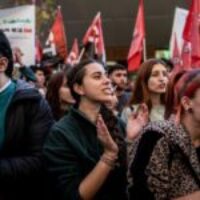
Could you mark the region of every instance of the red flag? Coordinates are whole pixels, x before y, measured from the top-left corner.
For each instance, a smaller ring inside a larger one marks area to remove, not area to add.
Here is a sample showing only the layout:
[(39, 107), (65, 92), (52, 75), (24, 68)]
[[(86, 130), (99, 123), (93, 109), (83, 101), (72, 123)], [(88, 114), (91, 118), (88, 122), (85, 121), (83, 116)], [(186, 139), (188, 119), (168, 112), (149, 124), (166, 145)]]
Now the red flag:
[(136, 21), (135, 27), (131, 44), (128, 55), (128, 71), (134, 71), (138, 69), (140, 65), (142, 59), (143, 53), (143, 47), (145, 36), (145, 31), (144, 14), (144, 5), (143, 0), (140, 0), (139, 5)]
[(84, 45), (87, 45), (89, 42), (94, 44), (95, 49), (95, 53), (99, 56), (102, 56), (105, 63), (105, 48), (103, 35), (102, 22), (101, 18), (101, 14), (102, 13), (98, 12), (89, 28), (88, 29), (84, 37), (83, 36), (83, 41), (82, 41)]
[(36, 37), (35, 46), (36, 49), (35, 50), (36, 55), (35, 56), (36, 62), (39, 63), (41, 62), (43, 56), (43, 52), (41, 44), (38, 37)]
[(56, 17), (53, 25), (50, 31), (50, 33), (46, 43), (46, 45), (50, 45), (53, 55), (55, 52), (53, 51), (56, 51), (56, 54), (61, 58), (64, 60), (66, 59), (67, 55), (67, 45), (65, 33), (64, 29), (64, 25), (62, 16), (60, 7), (59, 6), (56, 15)]
[(186, 41), (184, 41), (181, 54), (182, 64), (183, 68), (186, 69), (186, 70), (191, 68), (191, 43)]
[(73, 43), (72, 48), (66, 60), (66, 64), (69, 64), (73, 66), (73, 65), (77, 63), (79, 55), (79, 49), (78, 42), (77, 38), (75, 38)]
[(191, 53), (191, 66), (194, 67), (200, 67), (200, 0), (193, 0), (187, 17), (183, 33), (183, 38), (185, 41), (190, 43), (191, 47), (190, 49)]
[(172, 57), (172, 61), (174, 65), (174, 67), (173, 71), (179, 71), (181, 68), (181, 63), (182, 65), (181, 60), (180, 51), (178, 46), (176, 34), (174, 36), (173, 54)]

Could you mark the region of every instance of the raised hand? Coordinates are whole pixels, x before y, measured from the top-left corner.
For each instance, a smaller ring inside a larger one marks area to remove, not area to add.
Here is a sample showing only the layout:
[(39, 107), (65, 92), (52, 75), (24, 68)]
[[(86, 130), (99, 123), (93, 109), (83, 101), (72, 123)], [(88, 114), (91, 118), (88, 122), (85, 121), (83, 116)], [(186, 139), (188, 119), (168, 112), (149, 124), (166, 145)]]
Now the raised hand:
[(127, 131), (127, 139), (132, 141), (133, 140), (138, 136), (144, 126), (148, 123), (149, 119), (149, 114), (147, 105), (143, 103), (138, 108), (136, 112), (132, 111), (134, 112), (129, 116), (126, 129)]
[(104, 148), (104, 153), (109, 154), (111, 156), (117, 157), (118, 153), (119, 150), (117, 145), (113, 139), (112, 138), (103, 120), (101, 115), (100, 114), (97, 118), (97, 125), (96, 123), (97, 130), (97, 134), (98, 138), (102, 144)]
[(13, 49), (13, 57), (14, 63), (18, 63), (20, 66), (21, 68), (23, 66), (22, 59), (23, 54), (20, 48), (16, 47), (14, 48)]

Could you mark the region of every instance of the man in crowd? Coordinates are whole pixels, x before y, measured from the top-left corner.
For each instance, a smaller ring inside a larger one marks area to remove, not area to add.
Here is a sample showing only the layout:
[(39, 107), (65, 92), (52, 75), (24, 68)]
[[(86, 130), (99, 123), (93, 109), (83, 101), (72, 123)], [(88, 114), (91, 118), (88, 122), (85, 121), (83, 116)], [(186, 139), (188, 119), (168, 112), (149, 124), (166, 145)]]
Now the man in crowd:
[(13, 61), (12, 50), (6, 37), (2, 31), (0, 31), (0, 199), (5, 200), (36, 200), (45, 199), (42, 194), (43, 188), (42, 189), (43, 181), (43, 171), (41, 155), (42, 151), (43, 142), (53, 122), (53, 119), (48, 105), (39, 93), (37, 89), (22, 81), (12, 81)]
[(116, 64), (108, 66), (108, 75), (112, 82), (118, 99), (118, 103), (116, 107), (117, 111), (118, 111), (119, 115), (121, 114), (122, 110), (124, 107), (128, 102), (130, 97), (130, 93), (128, 92), (126, 92), (127, 86), (127, 79), (128, 81), (127, 74), (127, 70), (124, 65), (118, 64), (116, 62)]

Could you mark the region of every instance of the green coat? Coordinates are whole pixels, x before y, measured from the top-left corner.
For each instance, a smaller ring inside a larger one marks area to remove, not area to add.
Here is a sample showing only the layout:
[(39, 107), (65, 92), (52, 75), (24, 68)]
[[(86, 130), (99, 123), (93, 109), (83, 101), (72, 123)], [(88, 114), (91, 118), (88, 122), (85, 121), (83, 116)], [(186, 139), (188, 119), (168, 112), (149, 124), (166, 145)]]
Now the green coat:
[[(44, 147), (44, 155), (46, 163), (47, 168), (52, 180), (53, 186), (56, 190), (56, 199), (70, 200), (81, 199), (79, 193), (78, 189), (80, 184), (83, 180), (92, 170), (96, 164), (99, 160), (103, 152), (103, 148), (98, 139), (97, 140), (96, 126), (85, 117), (83, 113), (81, 113), (76, 109), (72, 108), (67, 115), (63, 117), (60, 121), (56, 123), (46, 141)], [(124, 168), (120, 167), (116, 167), (110, 174), (106, 181), (99, 192), (96, 195), (94, 199), (103, 200), (126, 200), (126, 172)]]

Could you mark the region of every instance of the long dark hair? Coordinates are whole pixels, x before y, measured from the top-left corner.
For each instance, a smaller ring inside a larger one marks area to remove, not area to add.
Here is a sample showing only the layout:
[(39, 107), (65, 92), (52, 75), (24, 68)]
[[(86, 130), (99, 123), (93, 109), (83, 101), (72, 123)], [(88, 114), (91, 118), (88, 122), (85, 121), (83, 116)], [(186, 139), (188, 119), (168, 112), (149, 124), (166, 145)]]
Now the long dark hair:
[(57, 73), (52, 75), (48, 84), (46, 98), (52, 110), (53, 115), (55, 120), (57, 120), (61, 118), (64, 114), (65, 110), (64, 112), (61, 108), (61, 105), (59, 95), (59, 90), (62, 85), (64, 80), (66, 77), (65, 72), (59, 72)]

